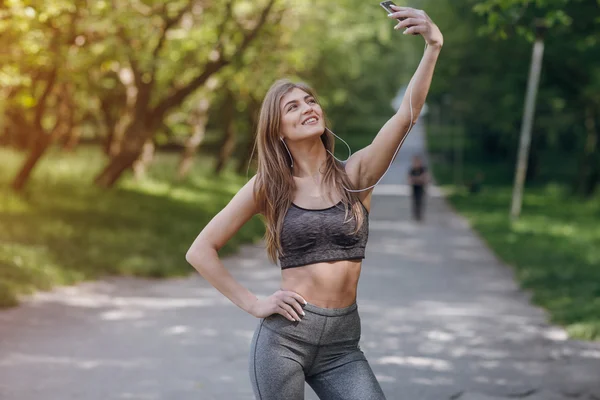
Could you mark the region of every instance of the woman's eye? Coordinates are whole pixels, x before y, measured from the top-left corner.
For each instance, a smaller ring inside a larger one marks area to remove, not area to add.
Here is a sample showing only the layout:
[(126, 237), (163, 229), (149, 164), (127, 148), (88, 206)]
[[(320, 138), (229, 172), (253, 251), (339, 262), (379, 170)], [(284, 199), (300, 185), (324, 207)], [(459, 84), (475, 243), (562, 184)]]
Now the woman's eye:
[(315, 104), (316, 102), (316, 100), (314, 99), (310, 99), (308, 102), (311, 104)]
[(296, 105), (291, 105), (288, 109), (288, 111), (290, 111), (296, 107)]

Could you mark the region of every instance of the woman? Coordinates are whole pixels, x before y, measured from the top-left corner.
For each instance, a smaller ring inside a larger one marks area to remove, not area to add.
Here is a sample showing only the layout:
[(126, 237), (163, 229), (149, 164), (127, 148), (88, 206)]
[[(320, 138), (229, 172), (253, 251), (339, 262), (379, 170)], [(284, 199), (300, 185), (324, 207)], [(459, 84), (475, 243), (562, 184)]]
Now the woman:
[[(411, 82), (412, 102), (405, 98), (397, 113), (385, 124), (371, 144), (350, 157), (345, 164), (336, 162), (332, 154), (334, 138), (326, 127), (324, 114), (313, 91), (305, 85), (280, 80), (272, 86), (262, 104), (257, 130), (258, 172), (207, 225), (198, 236), (187, 253), (186, 259), (212, 285), (243, 310), (260, 319), (250, 350), (250, 377), (258, 400), (298, 400), (304, 398), (304, 382), (308, 383), (321, 399), (357, 400), (384, 399), (384, 394), (358, 344), (360, 337), (360, 321), (356, 304), (356, 293), (368, 232), (368, 217), (371, 201), (372, 188), (384, 174), (423, 106), (443, 40), (441, 32), (423, 11), (396, 6), (389, 18), (402, 19), (394, 29), (407, 28), (403, 33), (423, 35), (427, 45), (423, 58)], [(261, 212), (266, 222), (266, 247), (271, 260), (279, 259), (282, 271), (281, 290), (266, 298), (259, 299), (232, 277), (219, 260), (217, 252), (253, 215)]]

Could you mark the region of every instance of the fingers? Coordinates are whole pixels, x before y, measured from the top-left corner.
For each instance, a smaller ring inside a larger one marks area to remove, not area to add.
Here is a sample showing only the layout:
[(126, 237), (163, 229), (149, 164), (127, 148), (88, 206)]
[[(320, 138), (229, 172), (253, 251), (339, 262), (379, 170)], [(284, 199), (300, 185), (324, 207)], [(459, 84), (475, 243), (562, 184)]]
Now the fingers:
[(408, 7), (394, 7), (394, 10), (398, 10), (393, 13), (388, 14), (388, 17), (393, 19), (406, 18), (421, 18), (425, 16), (426, 15), (424, 11), (415, 9)]
[(294, 312), (292, 313), (290, 312), (295, 318), (300, 315), (304, 316), (305, 314), (302, 308), (298, 302), (298, 301), (294, 299), (291, 297), (287, 297), (281, 302), (280, 306), (285, 308), (286, 310), (290, 309)]
[(296, 293), (291, 291), (289, 291), (285, 293), (298, 301), (298, 303), (306, 305), (307, 303), (307, 302), (303, 297)]
[(415, 16), (414, 13), (413, 13), (408, 10), (403, 10), (405, 11), (401, 11), (388, 14), (388, 17), (392, 19), (403, 19), (408, 18), (412, 16)]
[(414, 8), (408, 7), (393, 5), (391, 5), (390, 7), (395, 10), (398, 11), (409, 10)]
[(413, 26), (407, 29), (402, 33), (405, 34), (414, 34), (412, 35), (418, 34), (422, 34), (426, 32), (427, 32), (427, 27), (423, 25), (416, 25), (418, 26)]
[(301, 296), (294, 292), (288, 291), (289, 292), (285, 292), (286, 297), (282, 300), (286, 303), (293, 308), (293, 309), (296, 313), (296, 315), (300, 315), (304, 316), (305, 314), (300, 303), (305, 304), (307, 303)]
[(296, 312), (291, 306), (287, 304), (282, 302), (279, 306), (279, 308), (278, 312), (283, 316), (290, 320), (296, 322), (301, 320)]
[(288, 291), (280, 291), (278, 294), (278, 300), (277, 305), (279, 309), (279, 313), (285, 317), (293, 321), (300, 321), (299, 315), (305, 316), (305, 314), (302, 308), (301, 304), (307, 304), (306, 300), (305, 300), (298, 294), (294, 292)]
[(398, 29), (410, 27), (420, 25), (425, 25), (426, 21), (422, 19), (416, 18), (408, 18), (398, 23), (394, 28), (394, 29), (398, 30)]
[(402, 7), (392, 6), (392, 9), (396, 11), (387, 15), (390, 17), (396, 19), (400, 22), (393, 28), (396, 30), (406, 28), (402, 34), (421, 35), (428, 45), (432, 45), (441, 47), (443, 44), (443, 36), (439, 29), (427, 14), (423, 10), (419, 10), (408, 7)]

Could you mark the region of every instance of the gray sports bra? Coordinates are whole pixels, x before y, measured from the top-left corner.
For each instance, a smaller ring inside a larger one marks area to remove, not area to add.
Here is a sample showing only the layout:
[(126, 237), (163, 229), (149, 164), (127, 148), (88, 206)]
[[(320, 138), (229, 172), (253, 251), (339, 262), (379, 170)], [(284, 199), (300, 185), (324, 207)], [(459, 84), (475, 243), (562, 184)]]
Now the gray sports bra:
[[(368, 238), (368, 212), (364, 206), (364, 221), (358, 232), (354, 235), (355, 225), (354, 218), (344, 224), (345, 214), (344, 204), (340, 201), (337, 205), (324, 209), (305, 209), (293, 204), (288, 210), (283, 222), (280, 237), (282, 252), (279, 257), (280, 263), (282, 269), (297, 267), (324, 261), (334, 261), (358, 259), (363, 259)], [(349, 210), (349, 219), (352, 215)]]

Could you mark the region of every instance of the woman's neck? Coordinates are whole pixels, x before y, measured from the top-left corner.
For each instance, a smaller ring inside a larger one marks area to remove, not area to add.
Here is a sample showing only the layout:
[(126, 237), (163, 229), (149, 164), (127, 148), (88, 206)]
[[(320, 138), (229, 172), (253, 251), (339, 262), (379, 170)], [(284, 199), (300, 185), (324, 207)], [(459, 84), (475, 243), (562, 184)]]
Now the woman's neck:
[(316, 178), (323, 173), (325, 164), (327, 159), (327, 152), (320, 138), (316, 138), (318, 139), (309, 143), (298, 142), (290, 145), (290, 151), (294, 160), (293, 175), (299, 178), (307, 178), (309, 177)]

